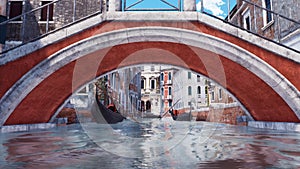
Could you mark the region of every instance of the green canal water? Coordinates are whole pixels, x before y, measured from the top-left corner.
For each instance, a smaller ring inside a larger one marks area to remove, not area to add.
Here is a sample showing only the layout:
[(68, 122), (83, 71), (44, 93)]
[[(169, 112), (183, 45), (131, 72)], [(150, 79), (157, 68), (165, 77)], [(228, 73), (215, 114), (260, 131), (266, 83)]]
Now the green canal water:
[(202, 122), (185, 122), (173, 121), (169, 119), (161, 120), (153, 119), (136, 122), (129, 120), (113, 125), (90, 123), (83, 123), (56, 127), (51, 129), (26, 132), (5, 133), (1, 133), (0, 140), (0, 168), (40, 168), (60, 168), (64, 169), (85, 168), (121, 169), (134, 168), (151, 168), (160, 169), (195, 168), (199, 169), (222, 168), (228, 169), (243, 168), (281, 168), (300, 168), (300, 133), (283, 131), (251, 128), (244, 126), (235, 126), (222, 124)]

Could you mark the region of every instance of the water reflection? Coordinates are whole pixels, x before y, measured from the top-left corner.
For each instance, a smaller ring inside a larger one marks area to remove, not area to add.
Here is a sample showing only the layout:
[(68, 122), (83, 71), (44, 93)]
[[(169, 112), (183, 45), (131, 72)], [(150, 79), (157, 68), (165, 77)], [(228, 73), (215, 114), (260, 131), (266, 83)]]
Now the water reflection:
[(0, 164), (1, 168), (232, 168), (297, 168), (300, 164), (300, 160), (299, 133), (256, 129), (246, 127), (202, 122), (185, 122), (163, 121), (155, 119), (144, 121), (141, 123), (134, 123), (127, 121), (114, 125), (101, 125), (94, 123), (88, 123), (80, 125), (61, 126), (57, 128), (45, 131), (26, 132), (18, 133), (2, 133), (0, 137)]

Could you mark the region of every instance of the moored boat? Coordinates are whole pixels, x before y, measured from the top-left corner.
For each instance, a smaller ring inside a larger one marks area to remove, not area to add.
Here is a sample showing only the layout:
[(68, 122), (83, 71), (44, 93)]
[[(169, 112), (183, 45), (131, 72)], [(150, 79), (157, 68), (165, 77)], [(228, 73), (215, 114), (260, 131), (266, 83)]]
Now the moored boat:
[(97, 123), (106, 124), (104, 123), (113, 124), (120, 122), (121, 122), (126, 118), (117, 111), (112, 111), (112, 109), (110, 108), (108, 108), (104, 105), (98, 100), (97, 96), (96, 94), (96, 98), (94, 104), (92, 106), (91, 111), (94, 118)]
[(173, 120), (180, 121), (190, 121), (192, 120), (192, 116), (191, 113), (181, 113), (179, 114), (177, 110), (170, 109), (169, 112), (171, 115), (173, 119)]

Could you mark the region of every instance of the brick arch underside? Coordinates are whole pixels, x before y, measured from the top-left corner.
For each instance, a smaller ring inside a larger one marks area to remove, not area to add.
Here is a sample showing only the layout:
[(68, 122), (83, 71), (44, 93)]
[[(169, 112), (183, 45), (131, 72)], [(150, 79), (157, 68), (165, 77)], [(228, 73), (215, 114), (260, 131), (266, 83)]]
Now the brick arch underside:
[[(248, 70), (236, 63), (224, 57), (203, 49), (198, 48), (176, 43), (164, 42), (138, 42), (115, 46), (111, 48), (102, 49), (81, 57), (77, 60), (70, 63), (61, 68), (52, 74), (43, 81), (33, 90), (23, 100), (17, 107), (9, 117), (4, 125), (18, 124), (41, 123), (48, 122), (58, 109), (73, 92), (83, 85), (95, 78), (103, 74), (122, 67), (146, 63), (156, 63), (169, 64), (189, 69), (207, 76), (219, 83), (239, 99), (239, 100), (249, 112), (255, 120), (264, 121), (280, 121), (299, 122), (298, 118), (283, 99), (268, 85), (262, 80)], [(220, 66), (219, 61), (223, 66), (226, 79), (224, 81)], [(142, 54), (135, 54), (142, 50)], [(162, 50), (167, 52), (160, 53)], [(207, 71), (208, 66), (210, 71)]]

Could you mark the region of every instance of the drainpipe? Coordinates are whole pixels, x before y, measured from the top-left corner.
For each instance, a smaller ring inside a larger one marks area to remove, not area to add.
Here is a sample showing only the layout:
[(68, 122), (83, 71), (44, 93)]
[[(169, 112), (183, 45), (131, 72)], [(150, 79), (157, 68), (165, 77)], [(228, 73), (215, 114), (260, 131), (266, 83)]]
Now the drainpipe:
[[(6, 19), (7, 21), (6, 11), (7, 1), (5, 0), (1, 0), (0, 3), (0, 23), (5, 21)], [(6, 35), (6, 25), (1, 25), (0, 28), (0, 52), (2, 52), (2, 48), (4, 47)]]
[(107, 11), (111, 12), (122, 11), (122, 5), (121, 0), (109, 0), (108, 4), (109, 2), (109, 10)]
[(196, 11), (196, 0), (183, 0), (183, 11)]

